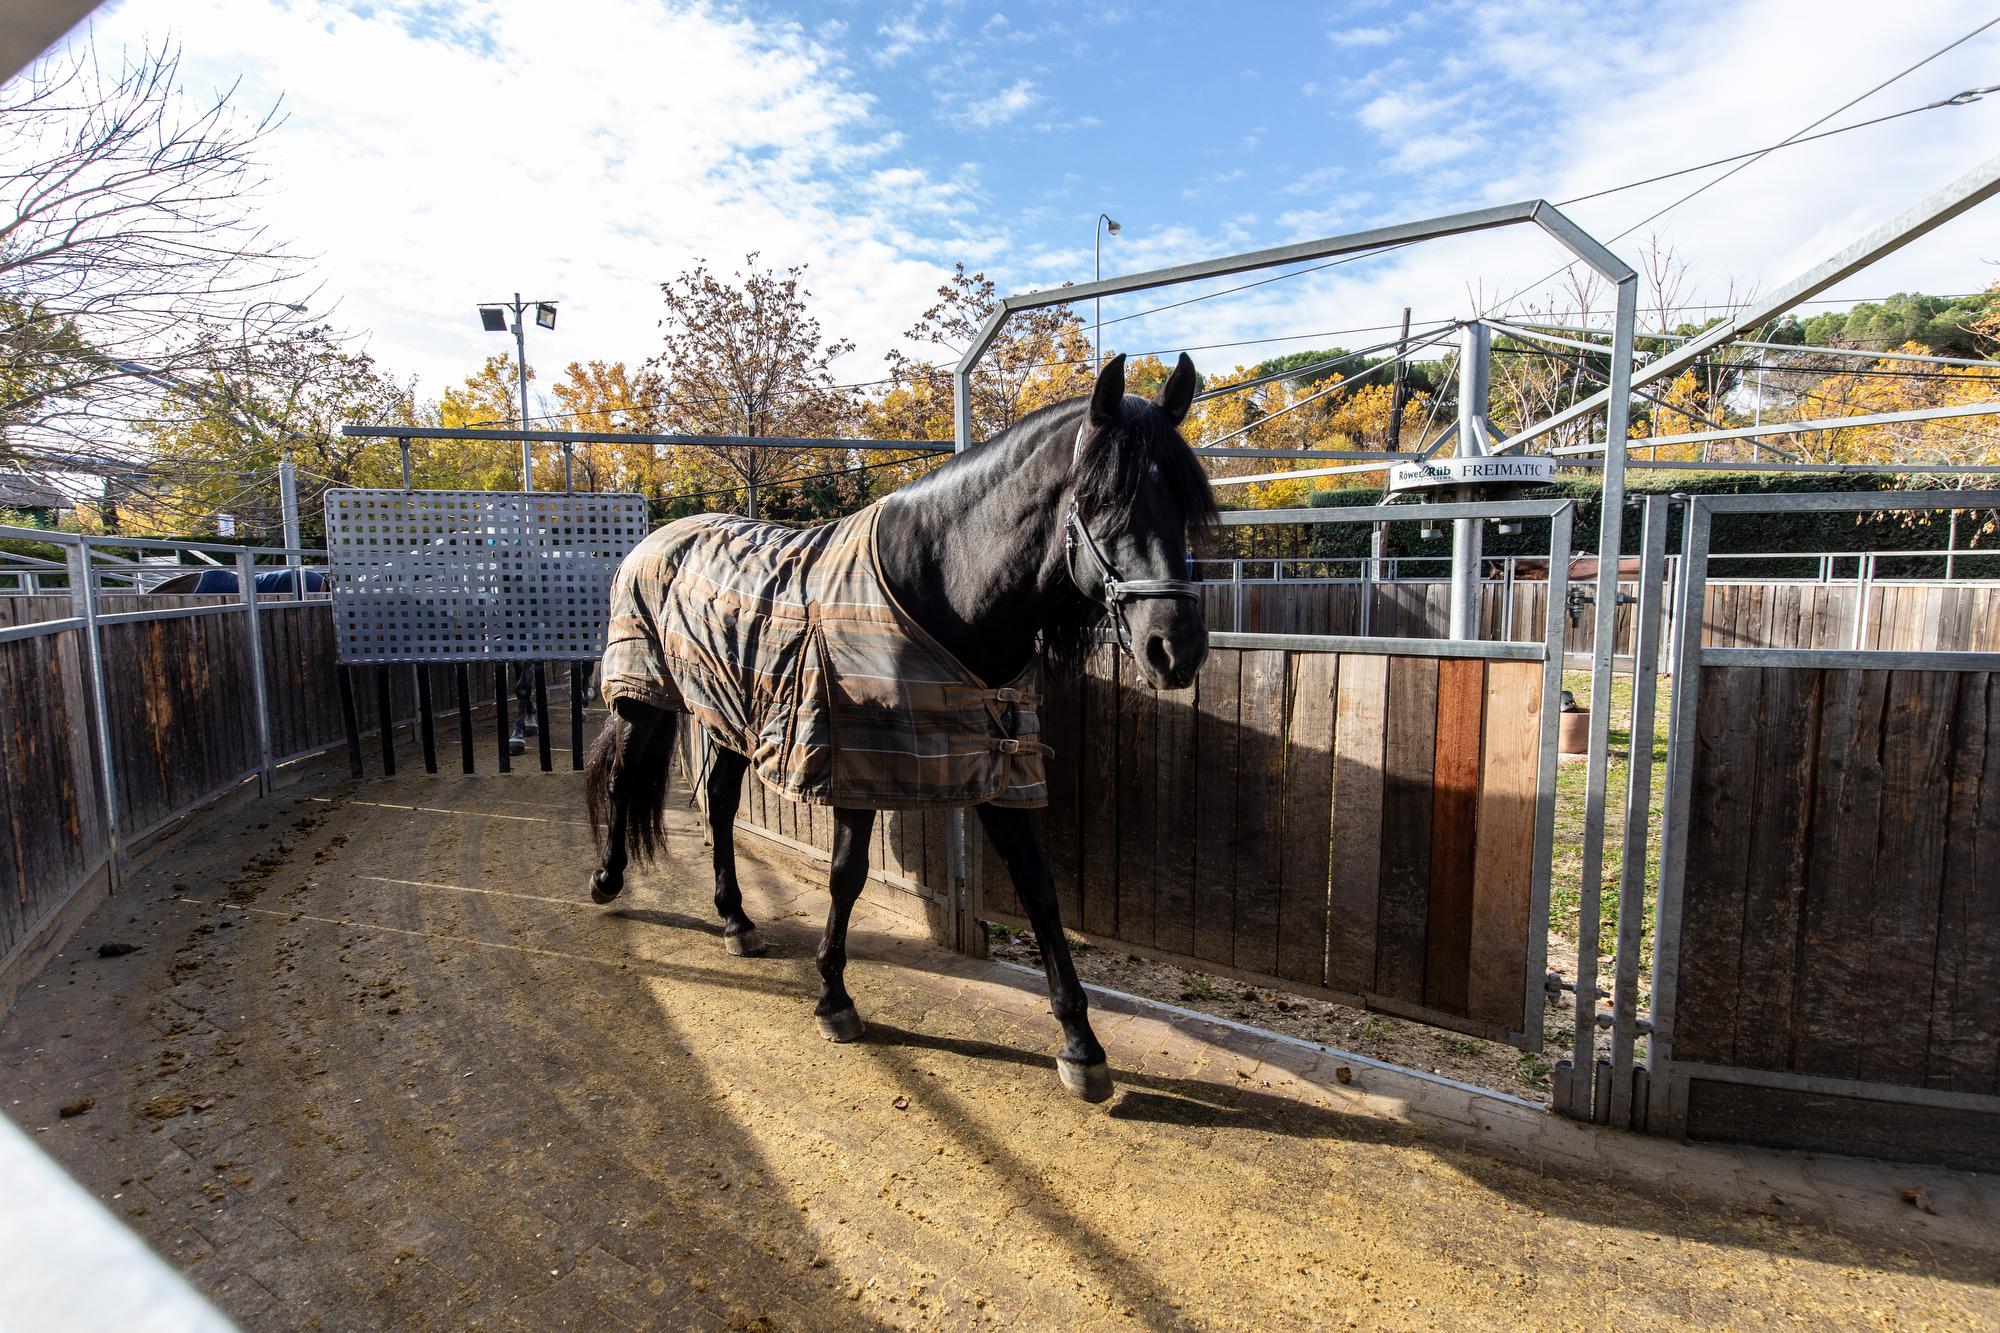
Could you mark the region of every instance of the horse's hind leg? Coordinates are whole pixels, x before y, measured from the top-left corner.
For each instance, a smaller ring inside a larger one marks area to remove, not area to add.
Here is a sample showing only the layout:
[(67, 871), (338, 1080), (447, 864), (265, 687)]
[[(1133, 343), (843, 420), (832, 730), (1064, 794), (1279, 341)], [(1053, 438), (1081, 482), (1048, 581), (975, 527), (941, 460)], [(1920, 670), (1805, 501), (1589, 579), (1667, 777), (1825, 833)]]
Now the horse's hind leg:
[(717, 912), (724, 918), (724, 944), (730, 954), (741, 956), (763, 955), (767, 947), (756, 927), (744, 911), (735, 862), (733, 823), (740, 802), (743, 780), (749, 766), (746, 756), (718, 747), (711, 749), (711, 761), (705, 781), (708, 822), (711, 836), (715, 890), (714, 899)]
[(874, 810), (837, 809), (832, 865), (829, 883), (831, 900), (826, 929), (816, 955), (824, 989), (814, 1011), (822, 1035), (835, 1042), (850, 1042), (861, 1036), (865, 1028), (845, 987), (846, 939), (851, 911), (860, 894), (868, 872), (869, 851), (875, 819)]
[(1101, 1102), (1112, 1094), (1113, 1084), (1104, 1053), (1088, 1021), (1088, 1000), (1076, 974), (1063, 930), (1052, 875), (1024, 810), (983, 805), (976, 807), (980, 820), (1007, 869), (1034, 931), (1042, 954), (1053, 1013), (1064, 1031), (1065, 1044), (1057, 1059), (1059, 1076), (1065, 1088), (1088, 1102)]

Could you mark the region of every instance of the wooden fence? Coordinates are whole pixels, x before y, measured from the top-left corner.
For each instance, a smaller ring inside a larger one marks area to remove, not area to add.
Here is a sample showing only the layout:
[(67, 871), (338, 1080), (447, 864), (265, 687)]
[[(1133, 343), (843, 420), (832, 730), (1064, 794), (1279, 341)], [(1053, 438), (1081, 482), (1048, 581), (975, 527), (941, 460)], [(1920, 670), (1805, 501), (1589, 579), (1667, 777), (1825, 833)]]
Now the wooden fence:
[[(91, 742), (89, 678), (82, 629), (70, 629), (0, 642), (0, 765), (6, 776), (0, 788), (0, 980), (7, 983), (15, 957), (106, 863), (109, 845), (97, 783), (97, 765)], [(0, 1005), (11, 992), (12, 984), (0, 985)]]
[[(1672, 1055), (1689, 1076), (1684, 1127), (1695, 1135), (2000, 1168), (2000, 673), (1707, 665), (1701, 668), (1688, 814), (1687, 866), (1682, 897)], [(1921, 1104), (1868, 1098), (1867, 1084), (1977, 1095)], [(1793, 1076), (1777, 1086), (1728, 1073), (1744, 1069)]]
[[(1706, 588), (1706, 645), (1850, 649), (1854, 644), (1854, 614), (1861, 592), (1855, 584), (1760, 582), (1709, 583)], [(2000, 651), (2000, 584), (1871, 583), (1860, 645), (1866, 649), (1926, 651)], [(1366, 584), (1301, 581), (1242, 583), (1244, 633), (1360, 634), (1361, 606)], [(1442, 638), (1449, 627), (1448, 584), (1441, 582), (1376, 583), (1369, 632), (1382, 637)], [(1511, 586), (1489, 582), (1481, 588), (1480, 637), (1486, 640), (1541, 641), (1548, 591), (1546, 583), (1523, 581)], [(1212, 630), (1234, 627), (1236, 584), (1204, 583), (1204, 610)], [(1565, 653), (1590, 655), (1594, 642), (1594, 619), (1587, 611), (1565, 629)], [(1618, 608), (1614, 653), (1629, 657), (1636, 639), (1636, 607), (1626, 602)], [(1620, 584), (1621, 595), (1637, 596), (1636, 583)], [(1594, 594), (1594, 581), (1575, 584)]]
[[(1099, 651), (1083, 679), (1053, 685), (1043, 728), (1051, 742), (1050, 805), (1041, 822), (1066, 924), (1095, 940), (1269, 985), (1394, 1012), (1497, 1039), (1539, 1043), (1539, 1005), (1531, 1023), (1523, 1014), (1531, 946), (1543, 666), (1539, 662), (1212, 647), (1192, 692), (1158, 693), (1109, 648)], [(1025, 925), (1006, 871), (981, 837), (971, 846), (975, 914)]]

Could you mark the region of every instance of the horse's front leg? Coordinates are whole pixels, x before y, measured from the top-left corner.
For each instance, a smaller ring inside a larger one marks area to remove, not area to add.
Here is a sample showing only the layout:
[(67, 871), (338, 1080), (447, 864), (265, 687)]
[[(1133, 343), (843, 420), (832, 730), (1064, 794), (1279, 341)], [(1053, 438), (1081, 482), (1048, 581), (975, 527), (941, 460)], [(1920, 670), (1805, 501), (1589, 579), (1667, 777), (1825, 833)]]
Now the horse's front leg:
[(831, 900), (826, 929), (816, 956), (824, 988), (814, 1011), (822, 1035), (835, 1042), (850, 1042), (862, 1036), (864, 1025), (844, 984), (847, 933), (852, 909), (860, 894), (868, 872), (870, 844), (876, 816), (873, 810), (835, 809), (836, 824), (829, 885)]
[(1087, 996), (1078, 980), (1063, 931), (1053, 878), (1025, 810), (984, 805), (976, 808), (982, 825), (1006, 867), (1040, 945), (1053, 1013), (1064, 1033), (1065, 1043), (1056, 1060), (1063, 1087), (1088, 1102), (1101, 1102), (1110, 1097), (1114, 1086), (1104, 1052), (1089, 1024)]
[(724, 945), (730, 954), (740, 956), (763, 955), (767, 946), (743, 908), (734, 849), (733, 823), (740, 803), (743, 780), (750, 764), (746, 756), (716, 746), (713, 750), (705, 784), (715, 886), (714, 901), (718, 913), (724, 920)]

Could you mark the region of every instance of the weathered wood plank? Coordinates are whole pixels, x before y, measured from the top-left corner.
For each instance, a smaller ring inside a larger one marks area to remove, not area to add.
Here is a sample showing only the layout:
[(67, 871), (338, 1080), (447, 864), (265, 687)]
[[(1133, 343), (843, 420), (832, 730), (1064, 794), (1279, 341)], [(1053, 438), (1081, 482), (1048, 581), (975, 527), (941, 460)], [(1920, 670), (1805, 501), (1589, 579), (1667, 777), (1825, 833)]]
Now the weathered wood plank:
[(1065, 922), (1079, 921), (1077, 911), (1077, 884), (1080, 867), (1079, 818), (1078, 812), (1080, 767), (1086, 744), (1082, 684), (1076, 677), (1058, 674), (1049, 678), (1043, 732), (1053, 752), (1046, 758), (1049, 804), (1040, 815), (1041, 838)]
[(1950, 754), (1956, 681), (1951, 673), (1898, 671), (1891, 674), (1880, 743), (1882, 756), (1881, 823), (1872, 881), (1874, 904), (1868, 931), (1867, 958), (1877, 980), (1878, 1005), (1859, 1061), (1860, 1078), (1917, 1085), (1923, 1080), (1937, 950), (1937, 935), (1950, 790)]
[(1196, 693), (1183, 691), (1157, 696), (1154, 713), (1158, 843), (1159, 851), (1154, 867), (1155, 898), (1152, 925), (1154, 947), (1184, 955), (1193, 953), (1193, 911), (1202, 792)]
[(1804, 906), (1806, 864), (1811, 835), (1811, 783), (1815, 758), (1822, 672), (1813, 669), (1773, 668), (1762, 671), (1754, 726), (1743, 742), (1755, 746), (1755, 758), (1738, 817), (1748, 829), (1738, 984), (1746, 1002), (1737, 1005), (1733, 1039), (1734, 1061), (1749, 1067), (1776, 1070), (1792, 1069), (1799, 1017), (1797, 960)]
[(1800, 1065), (1810, 1073), (1855, 1078), (1875, 1015), (1869, 999), (1876, 967), (1868, 943), (1874, 896), (1875, 851), (1880, 832), (1882, 780), (1881, 750), (1888, 671), (1827, 671), (1822, 687), (1820, 740), (1815, 762), (1812, 848), (1809, 861), (1802, 963)]
[(1132, 670), (1115, 645), (1101, 643), (1092, 654), (1086, 679), (1087, 719), (1082, 778), (1079, 783), (1079, 813), (1083, 868), (1080, 878), (1080, 912), (1063, 919), (1094, 935), (1110, 938), (1118, 934), (1118, 881), (1123, 838), (1118, 819), (1117, 765), (1121, 671)]
[(1382, 856), (1383, 764), (1386, 729), (1389, 657), (1371, 654), (1343, 654), (1337, 668), (1332, 824), (1330, 907), (1327, 976), (1328, 986), (1357, 993), (1375, 990), (1377, 919)]
[(1479, 659), (1448, 659), (1439, 663), (1434, 749), (1430, 861), (1426, 929), (1425, 1002), (1432, 1007), (1461, 1016), (1467, 1012), (1475, 858), (1475, 839), (1481, 758), (1481, 725), (1485, 692), (1485, 663)]
[(2000, 1093), (2000, 674), (1967, 672), (1956, 676), (1955, 747), (1952, 757), (1933, 999), (1925, 1069), (1925, 1085), (1953, 1091)]
[(1277, 939), (1276, 973), (1288, 979), (1320, 985), (1324, 979), (1330, 905), (1335, 701), (1339, 658), (1334, 653), (1296, 652), (1288, 655), (1281, 838), (1282, 878)]
[(1487, 662), (1472, 895), (1466, 1013), (1475, 1020), (1518, 1030), (1522, 1026), (1532, 878), (1542, 694), (1542, 666), (1532, 662)]
[(1197, 859), (1192, 911), (1194, 957), (1227, 965), (1233, 960), (1235, 783), (1238, 766), (1241, 651), (1229, 649), (1212, 649), (1197, 674), (1197, 745), (1202, 758), (1197, 816)]
[(1287, 654), (1281, 651), (1257, 650), (1244, 652), (1240, 678), (1238, 765), (1232, 839), (1235, 868), (1233, 965), (1239, 969), (1268, 975), (1277, 972), (1281, 900), (1284, 875), (1282, 830)]
[[(1128, 679), (1118, 694), (1118, 742), (1116, 778), (1119, 861), (1117, 876), (1117, 918), (1120, 939), (1153, 946), (1155, 913), (1158, 891), (1155, 874), (1159, 842), (1157, 811), (1160, 789), (1157, 774), (1159, 759), (1155, 749), (1155, 717), (1164, 697), (1142, 679)], [(1138, 675), (1123, 663), (1120, 669), (1130, 678)]]
[(1679, 1058), (1725, 1063), (1732, 1057), (1737, 1009), (1742, 1000), (1739, 965), (1750, 832), (1741, 797), (1752, 788), (1756, 740), (1754, 726), (1761, 685), (1760, 668), (1705, 667), (1701, 670), (1690, 787), (1688, 827), (1699, 834), (1689, 838), (1684, 883), (1674, 1050)]
[(1415, 1004), (1423, 1004), (1428, 908), (1439, 669), (1438, 658), (1392, 657), (1388, 681), (1381, 840), (1381, 876), (1377, 910), (1376, 989), (1385, 996)]

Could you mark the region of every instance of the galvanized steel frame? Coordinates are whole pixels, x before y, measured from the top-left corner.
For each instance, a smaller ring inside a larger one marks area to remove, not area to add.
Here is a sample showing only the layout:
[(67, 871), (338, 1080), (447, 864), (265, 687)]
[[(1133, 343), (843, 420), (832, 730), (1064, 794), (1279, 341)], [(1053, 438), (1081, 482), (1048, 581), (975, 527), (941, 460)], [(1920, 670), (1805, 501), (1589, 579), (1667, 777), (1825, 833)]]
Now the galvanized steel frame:
[[(1698, 1078), (1895, 1103), (2000, 1111), (2000, 1095), (1946, 1093), (1914, 1086), (1834, 1079), (1790, 1072), (1743, 1069), (1676, 1060), (1673, 1055), (1681, 931), (1690, 836), (1692, 771), (1702, 666), (1778, 666), (1875, 670), (2000, 670), (2000, 653), (1934, 653), (1887, 650), (1734, 649), (1703, 647), (1704, 615), (1683, 611), (1674, 623), (1674, 685), (1657, 892), (1654, 915), (1653, 1001), (1650, 1020), (1613, 1018), (1630, 1038), (1643, 1032), (1648, 1038), (1646, 1128), (1653, 1133), (1685, 1134), (1688, 1084)], [(1860, 493), (1749, 495), (1696, 495), (1687, 497), (1676, 605), (1699, 608), (1704, 604), (1712, 520), (1716, 514), (1823, 512), (1984, 510), (2000, 504), (2000, 491), (1938, 491), (1895, 495)]]

